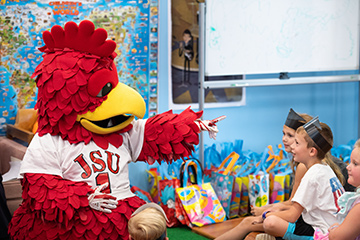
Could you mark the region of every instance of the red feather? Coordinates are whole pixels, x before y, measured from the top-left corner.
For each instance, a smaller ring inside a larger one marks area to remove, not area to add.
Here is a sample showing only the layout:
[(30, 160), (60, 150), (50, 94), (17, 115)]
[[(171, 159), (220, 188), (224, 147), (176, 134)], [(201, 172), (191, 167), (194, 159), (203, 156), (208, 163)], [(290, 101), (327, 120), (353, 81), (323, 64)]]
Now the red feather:
[(43, 174), (34, 174), (26, 173), (23, 180), (23, 202), (20, 207), (16, 210), (9, 225), (9, 232), (12, 239), (72, 239), (76, 237), (76, 239), (128, 239), (127, 223), (133, 211), (146, 202), (137, 197), (133, 197), (119, 201), (118, 208), (111, 213), (107, 214), (91, 209), (88, 205), (87, 196), (94, 191), (85, 182), (75, 182), (63, 179), (58, 176)]
[(175, 114), (170, 111), (157, 115), (147, 120), (145, 127), (144, 141), (142, 151), (137, 160), (153, 163), (153, 159), (159, 162), (159, 163), (164, 160), (168, 162), (190, 156), (194, 149), (193, 145), (197, 145), (199, 142), (199, 138), (198, 134), (200, 131), (194, 121), (202, 116), (202, 112), (193, 112), (190, 108), (188, 108), (180, 114)]
[[(38, 123), (39, 124), (38, 131), (40, 137), (48, 133), (52, 135), (59, 135), (62, 139), (74, 144), (81, 142), (87, 144), (92, 140), (100, 147), (106, 149), (110, 143), (118, 148), (122, 143), (122, 137), (117, 135), (123, 131), (105, 135), (99, 135), (88, 131), (81, 126), (76, 120), (76, 116), (90, 111), (94, 111), (108, 97), (96, 97), (97, 92), (91, 95), (89, 89), (88, 81), (91, 79), (97, 83), (98, 78), (90, 78), (96, 73), (105, 69), (117, 72), (113, 62), (116, 55), (114, 51), (116, 47), (116, 43), (111, 40), (106, 40), (107, 34), (105, 30), (100, 28), (96, 29), (92, 22), (85, 20), (78, 25), (73, 22), (66, 23), (64, 29), (60, 26), (56, 25), (49, 31), (44, 32), (43, 35), (45, 46), (39, 50), (45, 52), (43, 61), (37, 66), (32, 77), (37, 77), (36, 81), (38, 88), (38, 100), (35, 107), (38, 111), (39, 118)], [(113, 74), (117, 78), (111, 80), (114, 87), (118, 83), (117, 74)], [(102, 82), (97, 85), (105, 84)]]
[[(94, 55), (84, 54), (74, 54), (73, 50), (69, 51), (69, 49), (46, 54), (43, 61), (37, 68), (33, 76), (39, 75), (36, 80), (39, 89), (38, 94), (38, 100), (36, 105), (39, 115), (39, 127), (38, 132), (40, 136), (49, 133), (52, 135), (60, 135), (64, 140), (68, 140), (71, 143), (76, 143), (83, 142), (87, 144), (92, 140), (99, 146), (106, 149), (109, 143), (117, 147), (121, 146), (122, 142), (122, 137), (118, 134), (125, 131), (120, 131), (116, 133), (104, 135), (99, 135), (88, 131), (75, 121), (78, 114), (82, 114), (86, 112), (95, 110), (107, 97), (100, 98), (92, 96), (88, 93), (87, 85), (87, 81), (94, 72), (106, 66), (111, 68), (112, 58), (104, 59)], [(64, 71), (63, 68), (69, 68), (73, 67)]]
[(50, 33), (48, 30), (43, 33), (43, 38), (45, 43), (44, 47), (40, 48), (40, 51), (53, 51), (56, 49), (62, 49), (66, 50), (68, 48), (77, 50), (81, 52), (85, 52), (94, 54), (102, 57), (106, 57), (111, 56), (114, 51), (116, 47), (116, 43), (111, 40), (106, 40), (107, 36), (106, 30), (99, 28), (95, 30), (94, 24), (91, 21), (85, 20), (78, 25), (74, 22), (70, 22), (66, 23), (64, 29), (58, 25), (53, 26)]

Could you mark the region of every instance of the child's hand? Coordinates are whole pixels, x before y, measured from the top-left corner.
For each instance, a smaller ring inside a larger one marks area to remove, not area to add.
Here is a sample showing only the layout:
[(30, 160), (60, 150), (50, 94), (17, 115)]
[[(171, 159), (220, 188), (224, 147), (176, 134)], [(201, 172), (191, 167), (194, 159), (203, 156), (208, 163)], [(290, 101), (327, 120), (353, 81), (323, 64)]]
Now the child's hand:
[(264, 211), (267, 210), (272, 210), (271, 207), (270, 208), (267, 204), (266, 206), (259, 207), (251, 206), (251, 211), (250, 211), (252, 215), (257, 216), (261, 216)]
[(280, 206), (282, 205), (275, 204), (273, 205), (271, 205), (267, 210), (271, 211), (272, 212), (276, 212), (281, 211), (284, 209)]
[(252, 222), (253, 226), (255, 224), (259, 224), (263, 223), (263, 219), (261, 215), (259, 216), (255, 216), (253, 221)]

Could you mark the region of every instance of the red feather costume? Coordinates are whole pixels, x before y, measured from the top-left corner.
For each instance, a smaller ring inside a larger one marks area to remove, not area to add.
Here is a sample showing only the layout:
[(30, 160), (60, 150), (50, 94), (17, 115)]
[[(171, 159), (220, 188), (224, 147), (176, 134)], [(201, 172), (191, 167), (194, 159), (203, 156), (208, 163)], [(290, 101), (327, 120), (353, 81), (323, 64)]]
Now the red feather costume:
[[(127, 223), (133, 211), (145, 202), (130, 193), (127, 164), (131, 161), (146, 161), (150, 163), (165, 161), (169, 163), (177, 159), (189, 156), (198, 142), (199, 127), (194, 121), (202, 116), (202, 112), (194, 112), (188, 109), (179, 114), (174, 114), (170, 111), (155, 116), (147, 120), (135, 120), (135, 116), (142, 118), (145, 112), (145, 104), (140, 95), (130, 88), (118, 81), (117, 71), (113, 62), (116, 55), (114, 51), (116, 47), (115, 42), (108, 40), (106, 31), (100, 28), (95, 30), (93, 22), (85, 20), (78, 25), (69, 21), (64, 28), (57, 26), (43, 33), (45, 46), (40, 49), (44, 53), (44, 59), (36, 69), (34, 74), (38, 88), (38, 100), (36, 105), (39, 117), (39, 128), (27, 151), (23, 161), (21, 170), (23, 191), (23, 202), (15, 213), (9, 226), (9, 232), (12, 239), (128, 239)], [(109, 186), (105, 191), (117, 198), (117, 207), (109, 214), (95, 210), (89, 206), (88, 196), (93, 193), (95, 188), (105, 182), (109, 182)]]

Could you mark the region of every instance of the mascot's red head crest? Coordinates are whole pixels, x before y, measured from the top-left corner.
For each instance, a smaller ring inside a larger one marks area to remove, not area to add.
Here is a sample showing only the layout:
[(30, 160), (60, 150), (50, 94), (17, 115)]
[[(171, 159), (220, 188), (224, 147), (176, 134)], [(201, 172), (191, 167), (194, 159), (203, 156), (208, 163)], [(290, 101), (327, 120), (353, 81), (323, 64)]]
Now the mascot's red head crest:
[(46, 45), (39, 50), (45, 53), (44, 59), (36, 68), (33, 77), (37, 76), (36, 81), (38, 88), (38, 100), (36, 106), (39, 116), (39, 125), (38, 132), (40, 136), (45, 134), (58, 135), (71, 143), (83, 142), (88, 143), (92, 140), (100, 147), (107, 148), (108, 142), (117, 147), (122, 144), (122, 137), (118, 133), (127, 131), (131, 129), (131, 122), (135, 116), (142, 118), (145, 112), (145, 103), (137, 92), (118, 81), (118, 74), (114, 63), (116, 43), (111, 40), (107, 40), (107, 31), (101, 28), (96, 29), (92, 21), (84, 20), (78, 25), (73, 22), (66, 23), (64, 29), (57, 25), (51, 28), (51, 32), (45, 31), (42, 36)]

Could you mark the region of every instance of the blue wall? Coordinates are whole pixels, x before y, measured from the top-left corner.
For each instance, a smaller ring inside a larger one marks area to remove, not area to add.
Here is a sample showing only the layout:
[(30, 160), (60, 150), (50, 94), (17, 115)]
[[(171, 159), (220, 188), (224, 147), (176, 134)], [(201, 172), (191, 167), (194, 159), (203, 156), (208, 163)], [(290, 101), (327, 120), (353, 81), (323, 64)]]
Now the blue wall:
[[(205, 109), (204, 114), (204, 119), (212, 119), (221, 115), (227, 115), (226, 119), (217, 125), (220, 131), (217, 137), (217, 141), (222, 142), (234, 141), (236, 139), (244, 139), (244, 144), (243, 149), (249, 149), (261, 153), (266, 146), (281, 143), (282, 132), (282, 128), (289, 109), (292, 108), (297, 112), (302, 113), (307, 113), (313, 116), (319, 115), (320, 121), (327, 123), (333, 131), (334, 137), (334, 145), (347, 144), (350, 140), (357, 139), (358, 129), (358, 118), (359, 84), (358, 82), (344, 83), (315, 84), (301, 85), (276, 86), (260, 87), (251, 87), (246, 89), (246, 106)], [(172, 23), (168, 21), (168, 1), (160, 1), (159, 14), (159, 79), (158, 100), (160, 113), (169, 110), (169, 103), (168, 80), (170, 68), (169, 67), (169, 59), (168, 26)], [(130, 177), (131, 183), (147, 190), (146, 164), (140, 163), (135, 163), (130, 165)], [(208, 138), (206, 133), (204, 139), (205, 144), (212, 144), (214, 141)]]

